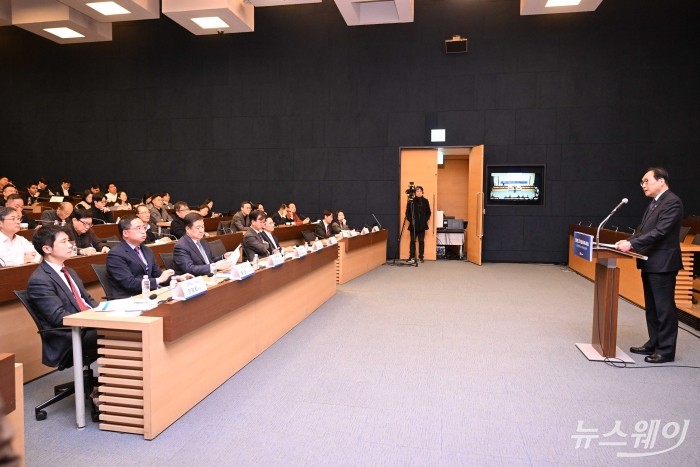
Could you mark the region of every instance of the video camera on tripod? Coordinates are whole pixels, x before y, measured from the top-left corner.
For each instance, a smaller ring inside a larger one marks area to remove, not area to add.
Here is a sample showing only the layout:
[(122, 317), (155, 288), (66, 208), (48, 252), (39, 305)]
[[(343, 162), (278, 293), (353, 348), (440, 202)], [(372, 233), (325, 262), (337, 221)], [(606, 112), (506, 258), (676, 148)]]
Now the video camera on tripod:
[(416, 194), (416, 188), (415, 183), (411, 181), (408, 187), (405, 191), (406, 194), (409, 200), (413, 200), (415, 198)]

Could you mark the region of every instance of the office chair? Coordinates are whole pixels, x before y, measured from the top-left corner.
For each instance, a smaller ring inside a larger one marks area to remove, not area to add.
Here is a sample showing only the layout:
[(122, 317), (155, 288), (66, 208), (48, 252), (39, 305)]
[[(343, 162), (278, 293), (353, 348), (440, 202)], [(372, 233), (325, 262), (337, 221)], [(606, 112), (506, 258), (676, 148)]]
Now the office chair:
[(216, 239), (208, 242), (211, 250), (212, 255), (214, 258), (221, 257), (226, 253), (226, 247), (221, 239)]
[[(90, 364), (96, 360), (97, 356), (96, 354), (83, 353), (83, 379), (86, 398), (90, 400), (92, 420), (95, 422), (99, 421), (99, 412), (90, 397), (97, 382), (90, 368)], [(75, 393), (75, 386), (73, 381), (54, 386), (54, 396), (46, 401), (36, 406), (34, 410), (36, 420), (40, 421), (47, 419), (47, 414), (44, 409), (62, 400)], [(29, 313), (37, 328), (37, 332), (41, 337), (44, 346), (44, 336), (60, 330), (69, 330), (70, 327), (49, 328), (43, 329), (36, 310), (29, 298), (26, 290), (14, 290), (15, 294)], [(57, 368), (60, 372), (73, 366), (73, 354), (71, 346), (61, 360)]]
[(92, 267), (97, 277), (100, 284), (104, 291), (106, 296), (104, 298), (111, 301), (113, 295), (109, 286), (109, 282), (106, 268), (106, 264), (91, 264)]
[(220, 221), (217, 228), (217, 235), (221, 235), (226, 234), (233, 233), (231, 226), (232, 221), (230, 220), (228, 221)]
[(160, 253), (160, 256), (163, 262), (166, 269), (174, 269), (173, 253)]

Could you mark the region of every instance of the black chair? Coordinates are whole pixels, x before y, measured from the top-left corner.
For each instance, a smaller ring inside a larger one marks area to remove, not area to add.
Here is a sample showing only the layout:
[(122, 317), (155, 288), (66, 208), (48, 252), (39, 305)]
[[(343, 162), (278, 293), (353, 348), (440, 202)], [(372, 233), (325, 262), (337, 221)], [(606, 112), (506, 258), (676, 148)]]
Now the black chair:
[(220, 221), (217, 228), (217, 234), (220, 235), (226, 234), (233, 233), (231, 226), (232, 220), (227, 220), (229, 221)]
[(109, 282), (106, 268), (106, 264), (91, 264), (92, 267), (97, 277), (99, 282), (103, 289), (105, 293), (104, 299), (111, 300), (113, 296), (111, 289), (109, 287)]
[[(71, 395), (75, 394), (75, 386), (73, 381), (54, 386), (54, 396), (48, 400), (40, 404), (35, 407), (35, 417), (37, 421), (45, 420), (48, 416), (44, 409), (66, 398)], [(86, 399), (90, 399), (92, 411), (92, 420), (96, 422), (99, 421), (99, 412), (91, 399), (91, 395), (97, 382), (90, 369), (90, 364), (94, 362), (97, 356), (94, 354), (84, 353), (83, 358), (83, 377)], [(38, 318), (38, 313), (34, 308), (33, 304), (29, 298), (26, 290), (15, 290), (14, 292), (29, 313), (36, 325), (38, 334), (42, 337), (42, 346), (44, 342), (44, 336), (62, 330), (69, 330), (69, 327), (50, 328), (42, 329), (42, 325)], [(72, 345), (61, 359), (57, 369), (62, 371), (73, 366), (73, 355)]]
[(214, 258), (218, 257), (222, 257), (226, 252), (226, 247), (221, 239), (216, 239), (208, 242), (211, 250), (212, 255)]
[(160, 253), (160, 256), (164, 264), (166, 269), (174, 269), (174, 266), (173, 253)]

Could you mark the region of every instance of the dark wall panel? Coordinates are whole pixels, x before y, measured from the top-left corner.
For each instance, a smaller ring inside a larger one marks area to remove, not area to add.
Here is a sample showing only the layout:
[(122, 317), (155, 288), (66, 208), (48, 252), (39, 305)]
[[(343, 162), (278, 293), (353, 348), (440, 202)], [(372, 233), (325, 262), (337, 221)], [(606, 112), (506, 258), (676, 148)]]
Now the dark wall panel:
[[(671, 172), (671, 184), (684, 200), (687, 214), (700, 212), (698, 143), (700, 139), (700, 67), (697, 54), (700, 2), (672, 1), (605, 0), (595, 13), (520, 17), (516, 0), (447, 0), (439, 2), (416, 2), (414, 23), (347, 28), (333, 3), (256, 9), (255, 33), (196, 37), (166, 18), (114, 25), (113, 42), (60, 46), (14, 27), (0, 27), (0, 142), (1, 172), (21, 184), (44, 175), (55, 182), (67, 175), (79, 191), (95, 181), (113, 181), (135, 198), (147, 191), (170, 190), (175, 198), (198, 204), (206, 197), (215, 198), (217, 210), (237, 209), (242, 198), (263, 202), (271, 213), (281, 202), (296, 201), (301, 212), (317, 218), (324, 208), (343, 209), (354, 227), (372, 223), (372, 212), (391, 230), (389, 254), (394, 255), (399, 226), (399, 148), (429, 145), (429, 129), (441, 126), (447, 130), (447, 146), (485, 145), (485, 164), (546, 164), (546, 204), (532, 207), (487, 207), (483, 258), (488, 261), (565, 262), (567, 225), (571, 222), (599, 222), (623, 196), (631, 200), (611, 223), (624, 229), (635, 224), (648, 204), (637, 184), (647, 165), (664, 164)], [(445, 55), (443, 40), (460, 33), (469, 39), (469, 54)]]

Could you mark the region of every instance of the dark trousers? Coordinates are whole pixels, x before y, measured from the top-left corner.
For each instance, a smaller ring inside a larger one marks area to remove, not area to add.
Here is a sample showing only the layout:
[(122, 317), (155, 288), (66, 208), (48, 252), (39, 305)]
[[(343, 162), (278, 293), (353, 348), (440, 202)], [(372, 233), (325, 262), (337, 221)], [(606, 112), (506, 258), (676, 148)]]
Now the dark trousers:
[(666, 273), (642, 273), (642, 279), (645, 302), (646, 319), (649, 337), (648, 342), (643, 346), (655, 349), (656, 353), (665, 357), (675, 358), (676, 345), (678, 330), (678, 317), (674, 298), (677, 272), (668, 272)]
[(420, 231), (416, 232), (412, 229), (410, 229), (410, 258), (416, 258), (415, 251), (416, 238), (418, 239), (419, 249), (419, 258), (423, 259), (424, 255), (424, 251), (425, 247), (424, 241), (425, 235), (425, 231)]

